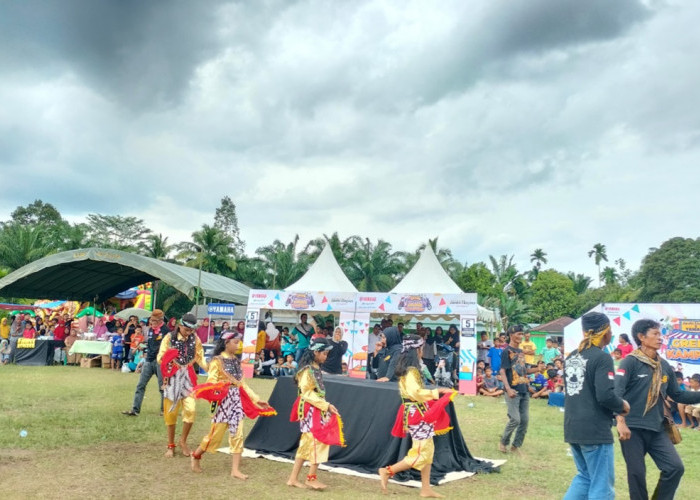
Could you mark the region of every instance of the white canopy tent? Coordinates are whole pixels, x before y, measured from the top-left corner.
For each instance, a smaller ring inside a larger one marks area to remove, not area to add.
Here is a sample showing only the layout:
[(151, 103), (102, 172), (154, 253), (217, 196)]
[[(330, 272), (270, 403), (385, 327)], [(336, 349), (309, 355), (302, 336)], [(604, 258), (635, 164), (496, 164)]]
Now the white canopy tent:
[(286, 288), (287, 291), (317, 291), (358, 293), (358, 291), (352, 283), (343, 272), (334, 256), (329, 244), (326, 244), (324, 248), (315, 262), (299, 280)]
[[(426, 245), (415, 265), (403, 279), (390, 293), (400, 294), (419, 293), (452, 294), (463, 294), (464, 292), (449, 276), (440, 263), (430, 245)], [(477, 317), (479, 321), (490, 323), (496, 323), (498, 319), (497, 313), (481, 306), (477, 305)]]

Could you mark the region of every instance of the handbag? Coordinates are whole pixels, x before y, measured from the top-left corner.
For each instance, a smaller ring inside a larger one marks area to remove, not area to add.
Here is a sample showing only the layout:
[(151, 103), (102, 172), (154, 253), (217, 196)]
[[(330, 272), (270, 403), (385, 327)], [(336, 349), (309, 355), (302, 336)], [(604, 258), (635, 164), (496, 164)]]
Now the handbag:
[(676, 445), (682, 442), (682, 437), (680, 431), (673, 418), (670, 411), (667, 401), (664, 401), (664, 415), (663, 426), (664, 430), (667, 434), (672, 444)]

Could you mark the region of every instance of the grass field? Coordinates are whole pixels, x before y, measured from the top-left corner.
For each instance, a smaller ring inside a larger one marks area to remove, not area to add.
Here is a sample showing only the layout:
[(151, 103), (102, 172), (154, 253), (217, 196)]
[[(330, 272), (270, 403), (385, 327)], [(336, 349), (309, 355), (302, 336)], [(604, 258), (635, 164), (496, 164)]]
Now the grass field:
[[(0, 490), (3, 498), (73, 498), (89, 496), (107, 498), (246, 498), (385, 498), (378, 493), (379, 482), (320, 471), (319, 478), (331, 487), (323, 493), (289, 489), (284, 485), (291, 466), (260, 459), (244, 460), (242, 469), (252, 477), (246, 483), (229, 478), (230, 456), (222, 454), (206, 454), (203, 460), (204, 474), (196, 475), (189, 471), (189, 459), (180, 456), (169, 460), (162, 457), (166, 442), (155, 379), (148, 388), (141, 416), (125, 417), (119, 413), (130, 407), (138, 376), (105, 370), (70, 367), (26, 367), (0, 365)], [(508, 455), (500, 474), (480, 475), (436, 488), (449, 498), (528, 499), (560, 499), (575, 473), (572, 457), (568, 457), (562, 429), (563, 413), (537, 400), (531, 402), (530, 428), (520, 456)], [(461, 427), (470, 450), (476, 456), (502, 458), (497, 449), (498, 437), (506, 421), (505, 406), (500, 399), (458, 397), (455, 401)], [(700, 486), (700, 432), (685, 430), (683, 442), (678, 448), (686, 466), (686, 472), (677, 495), (679, 499), (695, 499)], [(188, 442), (193, 448), (209, 428), (208, 405), (198, 401), (198, 418)], [(618, 498), (628, 498), (624, 463), (616, 444), (616, 483)], [(268, 397), (275, 381), (254, 379), (250, 383), (261, 396)], [(418, 497), (418, 490), (390, 484), (391, 497)], [(658, 477), (655, 466), (648, 459), (650, 492)], [(20, 437), (20, 430), (27, 430), (27, 437)], [(246, 421), (246, 433), (253, 423)]]

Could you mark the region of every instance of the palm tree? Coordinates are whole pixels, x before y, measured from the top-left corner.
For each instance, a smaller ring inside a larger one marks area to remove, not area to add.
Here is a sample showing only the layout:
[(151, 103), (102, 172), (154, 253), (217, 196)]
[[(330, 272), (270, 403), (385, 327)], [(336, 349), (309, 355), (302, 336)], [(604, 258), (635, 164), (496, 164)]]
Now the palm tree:
[(589, 258), (594, 256), (594, 261), (598, 268), (599, 286), (601, 285), (601, 272), (600, 265), (602, 261), (608, 261), (605, 244), (597, 243), (593, 247), (588, 253)]
[(331, 250), (341, 268), (347, 274), (349, 268), (348, 261), (357, 248), (363, 244), (362, 238), (357, 235), (353, 235), (345, 239), (341, 239), (336, 231), (331, 235), (323, 234), (323, 238), (317, 238), (310, 241), (306, 246), (303, 251), (312, 261), (316, 259), (326, 245), (330, 245)]
[(534, 263), (531, 275), (532, 280), (535, 280), (541, 269), (542, 264), (547, 264), (548, 261), (546, 252), (540, 248), (536, 248), (530, 256), (530, 262)]
[[(452, 279), (456, 281), (463, 270), (465, 266), (460, 263), (459, 261), (455, 260), (451, 250), (447, 248), (438, 248), (438, 236), (433, 239), (429, 239), (428, 243), (435, 254), (441, 265)], [(415, 252), (398, 252), (395, 254), (403, 260), (404, 268), (404, 274), (408, 272), (414, 267), (422, 252), (426, 247), (426, 243), (422, 243)]]
[(281, 289), (285, 288), (299, 279), (308, 270), (310, 263), (309, 257), (302, 252), (297, 252), (297, 247), (300, 237), (296, 234), (294, 240), (286, 245), (279, 240), (275, 240), (271, 245), (259, 248), (256, 252), (262, 261), (264, 268), (265, 279), (268, 288), (275, 289)]
[(617, 283), (620, 277), (618, 270), (613, 267), (606, 266), (602, 272), (602, 277), (605, 284), (607, 286), (613, 285)]
[(492, 272), (496, 278), (496, 282), (495, 286), (499, 291), (512, 294), (517, 281), (522, 278), (522, 274), (518, 272), (516, 267), (513, 262), (514, 256), (501, 255), (498, 260), (491, 255), (489, 255), (490, 262), (492, 267)]
[(583, 294), (588, 288), (592, 282), (591, 278), (582, 274), (577, 274), (573, 272), (568, 272), (566, 276), (573, 282), (574, 289), (578, 295)]
[(160, 260), (168, 260), (169, 255), (175, 247), (175, 245), (168, 245), (168, 237), (165, 237), (160, 233), (156, 235), (154, 234), (149, 236), (146, 243), (140, 243), (140, 249), (142, 254), (149, 257)]
[(502, 331), (506, 331), (510, 325), (527, 323), (531, 318), (532, 315), (531, 310), (527, 304), (517, 296), (512, 296), (506, 293), (501, 293), (495, 297), (487, 297), (484, 301), (484, 306), (492, 308), (497, 308), (500, 314), (501, 320)]
[(45, 228), (41, 225), (25, 225), (17, 223), (9, 223), (3, 225), (0, 231), (0, 267), (9, 271), (13, 271), (54, 252), (55, 248), (46, 238), (47, 232)]
[(220, 230), (212, 226), (204, 224), (201, 230), (192, 233), (192, 242), (183, 242), (176, 246), (180, 250), (176, 257), (177, 260), (184, 261), (185, 265), (191, 267), (199, 267), (204, 271), (230, 276), (236, 268), (236, 262), (233, 257), (234, 251), (231, 238)]
[(359, 291), (388, 291), (395, 285), (397, 277), (403, 269), (402, 261), (397, 253), (393, 252), (389, 243), (380, 239), (374, 246), (367, 237), (364, 244), (356, 249), (349, 262), (349, 277)]

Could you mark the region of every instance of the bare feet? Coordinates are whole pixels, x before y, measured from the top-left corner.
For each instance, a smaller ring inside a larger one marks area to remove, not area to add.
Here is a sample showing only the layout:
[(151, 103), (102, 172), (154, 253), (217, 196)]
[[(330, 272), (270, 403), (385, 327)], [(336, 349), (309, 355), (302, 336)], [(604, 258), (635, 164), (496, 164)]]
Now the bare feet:
[(381, 483), (381, 489), (383, 493), (387, 493), (387, 487), (389, 478), (389, 474), (387, 469), (385, 468), (381, 468), (377, 470), (380, 477)]
[(237, 470), (231, 472), (231, 477), (238, 478), (236, 479), (244, 480), (248, 479), (248, 475), (246, 475)]
[(290, 478), (287, 482), (286, 484), (291, 487), (297, 487), (295, 488), (305, 489), (306, 487), (305, 485), (301, 483), (295, 478)]
[(314, 481), (308, 481), (310, 480), (305, 481), (305, 485), (310, 488), (314, 490), (323, 490), (327, 488), (326, 484), (322, 483), (317, 479), (312, 480)]
[(429, 498), (445, 498), (445, 496), (438, 493), (431, 489), (421, 489), (420, 496), (420, 497)]
[(193, 454), (192, 456), (191, 454), (191, 470), (196, 473), (201, 473), (202, 471), (200, 464), (201, 463), (201, 459), (196, 459)]
[(507, 453), (508, 452), (507, 448), (504, 444), (500, 443), (499, 444), (499, 451), (503, 453)]
[(166, 452), (164, 453), (164, 457), (169, 458), (173, 458), (174, 456), (174, 452), (173, 448), (168, 448)]
[(183, 456), (187, 457), (191, 456), (191, 449), (188, 447), (186, 442), (182, 440), (180, 440), (179, 445), (180, 445)]

